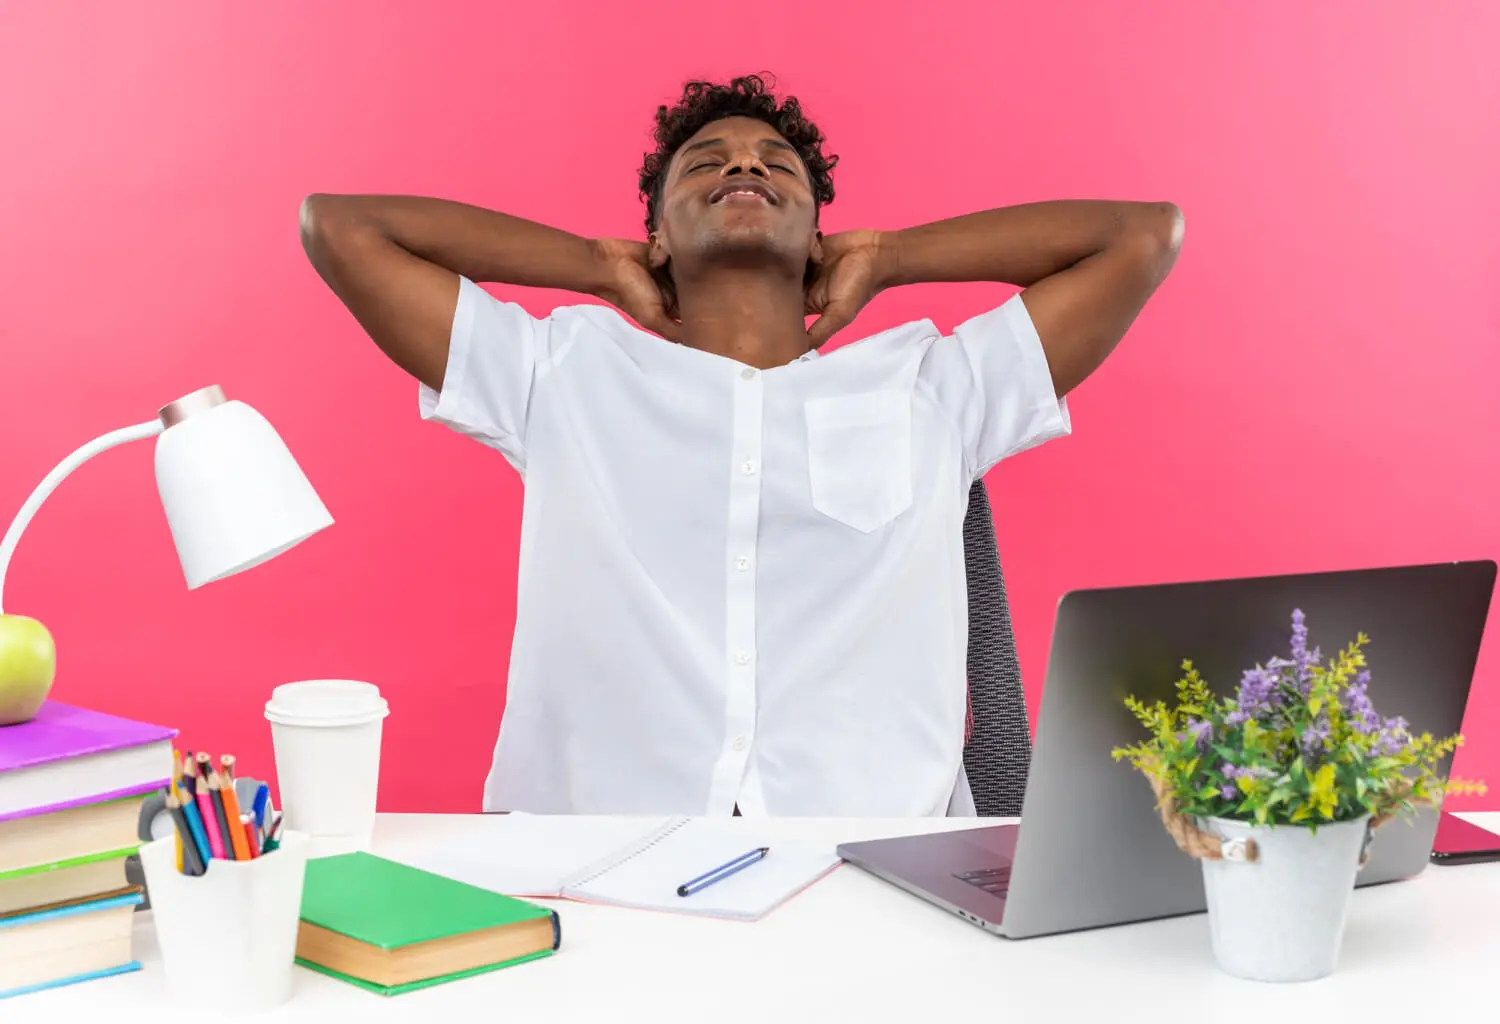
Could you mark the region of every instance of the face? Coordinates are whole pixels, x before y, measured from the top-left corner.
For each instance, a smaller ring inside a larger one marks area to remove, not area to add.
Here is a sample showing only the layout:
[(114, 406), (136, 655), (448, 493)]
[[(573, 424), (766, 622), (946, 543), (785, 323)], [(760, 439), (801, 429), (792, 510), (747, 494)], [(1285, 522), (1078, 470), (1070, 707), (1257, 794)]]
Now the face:
[(652, 264), (660, 268), (670, 260), (675, 268), (727, 261), (755, 264), (780, 263), (799, 274), (822, 258), (815, 205), (808, 174), (795, 150), (770, 126), (754, 118), (732, 117), (707, 124), (678, 150), (667, 169), (657, 229), (651, 236)]

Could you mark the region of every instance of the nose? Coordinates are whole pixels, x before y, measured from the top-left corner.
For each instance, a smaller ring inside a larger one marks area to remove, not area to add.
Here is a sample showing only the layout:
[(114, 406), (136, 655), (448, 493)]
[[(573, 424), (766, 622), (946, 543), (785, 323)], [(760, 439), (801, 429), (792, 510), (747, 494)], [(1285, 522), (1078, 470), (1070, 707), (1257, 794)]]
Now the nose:
[(727, 177), (738, 174), (747, 173), (758, 177), (769, 178), (768, 170), (759, 158), (752, 152), (746, 152), (735, 157), (726, 162), (721, 172), (722, 176)]

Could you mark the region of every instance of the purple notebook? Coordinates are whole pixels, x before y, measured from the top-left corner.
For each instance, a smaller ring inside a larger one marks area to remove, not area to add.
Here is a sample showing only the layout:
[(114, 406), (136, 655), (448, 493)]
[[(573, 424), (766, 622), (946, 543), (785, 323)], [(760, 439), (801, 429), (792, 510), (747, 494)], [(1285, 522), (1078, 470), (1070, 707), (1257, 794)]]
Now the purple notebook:
[[(73, 758), (116, 751), (171, 739), (177, 735), (176, 729), (135, 721), (50, 700), (45, 702), (36, 717), (23, 724), (0, 727), (0, 778), (7, 773)], [(125, 796), (160, 788), (167, 781), (163, 779), (89, 795), (86, 799), (68, 800), (60, 804), (0, 815), (0, 821), (35, 813)]]

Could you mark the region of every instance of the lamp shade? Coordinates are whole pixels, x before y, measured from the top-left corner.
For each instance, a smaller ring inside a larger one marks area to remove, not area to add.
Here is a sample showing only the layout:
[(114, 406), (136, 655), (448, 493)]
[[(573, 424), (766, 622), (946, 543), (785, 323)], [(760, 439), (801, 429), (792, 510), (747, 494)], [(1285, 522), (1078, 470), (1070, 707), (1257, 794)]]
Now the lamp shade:
[(224, 578), (273, 558), (333, 523), (333, 519), (279, 435), (265, 418), (243, 402), (228, 400), (217, 386), (198, 391), (160, 410), (163, 427), (155, 446), (155, 474), (160, 497), (189, 590)]

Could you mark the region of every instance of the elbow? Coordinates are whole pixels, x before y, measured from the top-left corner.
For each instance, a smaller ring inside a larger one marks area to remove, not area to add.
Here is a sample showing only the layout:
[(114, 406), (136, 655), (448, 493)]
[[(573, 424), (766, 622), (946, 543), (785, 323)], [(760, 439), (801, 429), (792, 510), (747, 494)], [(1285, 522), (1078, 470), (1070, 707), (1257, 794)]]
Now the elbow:
[(1121, 238), (1121, 243), (1141, 261), (1158, 281), (1164, 278), (1174, 265), (1181, 248), (1184, 231), (1184, 217), (1180, 208), (1169, 202), (1137, 204), (1135, 214)]
[(303, 199), (299, 212), (299, 226), (301, 242), (304, 250), (310, 258), (316, 258), (316, 253), (322, 250), (326, 242), (332, 216), (329, 209), (335, 197), (321, 194), (311, 194)]
[(1146, 241), (1165, 255), (1174, 258), (1181, 248), (1185, 224), (1183, 212), (1177, 205), (1169, 202), (1147, 203), (1141, 229)]
[(301, 241), (305, 252), (316, 262), (320, 255), (345, 247), (371, 225), (358, 197), (314, 193), (304, 198), (299, 211), (299, 224)]

